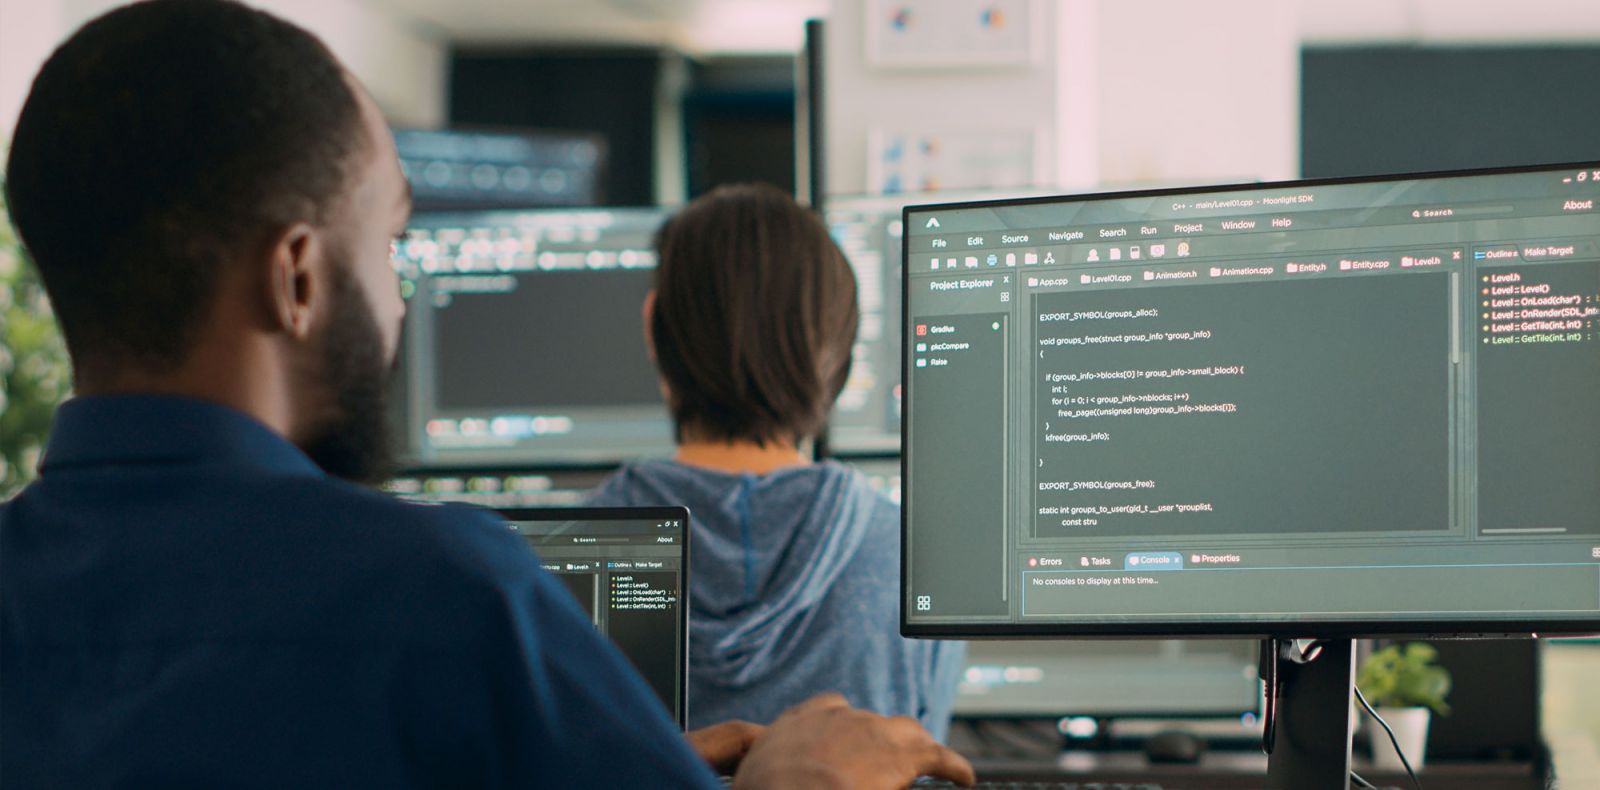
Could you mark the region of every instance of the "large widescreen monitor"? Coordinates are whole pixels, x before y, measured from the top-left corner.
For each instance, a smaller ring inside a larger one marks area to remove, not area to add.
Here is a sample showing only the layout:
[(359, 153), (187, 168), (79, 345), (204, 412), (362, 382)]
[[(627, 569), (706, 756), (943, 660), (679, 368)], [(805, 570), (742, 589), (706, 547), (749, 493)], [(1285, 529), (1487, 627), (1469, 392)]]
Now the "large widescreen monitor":
[(412, 467), (600, 465), (646, 456), (669, 454), (673, 446), (672, 426), (643, 335), (642, 302), (653, 283), (655, 258), (651, 239), (666, 215), (659, 209), (608, 209), (417, 215), (394, 253), (409, 303), (400, 374), (405, 392), (400, 398), (407, 460)]
[(905, 432), (903, 618), (907, 633), (925, 636), (1078, 635), (1339, 637), (1392, 634), (1538, 634), (1600, 631), (1600, 211), (1600, 165), (1568, 166), (1124, 193), (909, 207), (904, 214)]

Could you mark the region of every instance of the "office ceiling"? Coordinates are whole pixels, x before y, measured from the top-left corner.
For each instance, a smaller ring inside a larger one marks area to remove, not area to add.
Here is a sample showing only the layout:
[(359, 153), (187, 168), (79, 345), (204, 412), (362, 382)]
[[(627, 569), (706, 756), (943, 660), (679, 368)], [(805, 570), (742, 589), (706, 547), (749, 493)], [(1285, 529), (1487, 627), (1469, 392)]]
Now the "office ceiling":
[[(391, 11), (430, 34), (454, 42), (472, 45), (668, 45), (692, 54), (754, 54), (795, 52), (800, 45), (803, 20), (827, 15), (831, 0), (362, 0), (370, 6)], [(1300, 0), (1301, 33), (1308, 43), (1507, 43), (1533, 41), (1600, 42), (1600, 14), (1591, 0)]]

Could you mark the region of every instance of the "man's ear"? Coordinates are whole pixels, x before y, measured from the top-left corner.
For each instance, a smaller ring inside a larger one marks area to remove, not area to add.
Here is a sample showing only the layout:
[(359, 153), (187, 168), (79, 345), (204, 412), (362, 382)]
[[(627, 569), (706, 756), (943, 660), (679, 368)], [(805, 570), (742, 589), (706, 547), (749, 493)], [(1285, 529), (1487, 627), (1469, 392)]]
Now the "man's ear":
[(305, 223), (295, 223), (282, 231), (271, 244), (268, 261), (267, 295), (270, 319), (273, 329), (284, 332), (301, 341), (310, 335), (317, 303), (322, 297), (322, 273), (316, 264), (320, 245), (313, 229)]
[(652, 288), (646, 295), (642, 303), (643, 337), (649, 358), (653, 362), (657, 360), (653, 328), (653, 319), (655, 310), (657, 294)]

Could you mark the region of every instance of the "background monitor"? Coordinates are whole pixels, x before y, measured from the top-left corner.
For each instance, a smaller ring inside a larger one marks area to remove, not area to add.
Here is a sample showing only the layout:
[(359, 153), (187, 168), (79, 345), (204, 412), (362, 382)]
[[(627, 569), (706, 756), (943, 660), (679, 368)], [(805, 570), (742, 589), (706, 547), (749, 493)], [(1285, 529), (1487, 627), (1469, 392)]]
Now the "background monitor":
[(387, 481), (382, 488), (402, 498), (424, 502), (460, 502), (487, 508), (569, 507), (581, 505), (589, 495), (610, 474), (611, 469), (561, 469), (538, 467), (534, 468), (443, 468), (410, 470)]
[(1259, 645), (1248, 640), (1182, 640), (976, 641), (968, 643), (967, 658), (955, 705), (955, 715), (970, 718), (1048, 718), (1080, 716), (1103, 718), (1223, 718), (1255, 721), (1262, 695), (1258, 677)]
[(650, 240), (666, 214), (658, 209), (418, 214), (395, 252), (409, 306), (402, 362), (404, 426), (412, 466), (598, 465), (671, 452), (672, 427), (643, 338), (642, 301), (652, 285), (655, 257)]
[(1343, 636), (1398, 633), (1510, 634), (1600, 631), (1600, 427), (1592, 394), (1599, 388), (1600, 165), (1574, 166), (1158, 191), (916, 207), (905, 212), (906, 456), (903, 586), (905, 628), (915, 635), (1207, 635)]
[[(1053, 718), (1071, 716), (1114, 718), (1214, 718), (1242, 720), (1259, 712), (1261, 694), (1258, 679), (1259, 646), (1254, 642), (1239, 640), (1129, 640), (1049, 641), (971, 641), (955, 704), (957, 718)], [(901, 500), (901, 467), (899, 458), (851, 458), (844, 462), (864, 475), (872, 488), (898, 504)]]
[(518, 208), (595, 206), (603, 203), (602, 181), (606, 158), (605, 139), (593, 134), (542, 131), (534, 132), (399, 129), (393, 132), (403, 172), (411, 187), (416, 212)]
[(827, 199), (823, 215), (832, 236), (856, 273), (860, 317), (850, 376), (835, 405), (829, 424), (828, 452), (841, 455), (898, 453), (900, 444), (900, 320), (900, 277), (901, 211), (907, 202), (902, 195)]
[(936, 200), (974, 200), (999, 196), (991, 190), (860, 196), (828, 196), (822, 213), (832, 235), (856, 273), (861, 317), (852, 363), (851, 375), (834, 408), (829, 425), (827, 453), (847, 457), (896, 455), (900, 452), (901, 390), (901, 250), (903, 233), (902, 210), (908, 205)]

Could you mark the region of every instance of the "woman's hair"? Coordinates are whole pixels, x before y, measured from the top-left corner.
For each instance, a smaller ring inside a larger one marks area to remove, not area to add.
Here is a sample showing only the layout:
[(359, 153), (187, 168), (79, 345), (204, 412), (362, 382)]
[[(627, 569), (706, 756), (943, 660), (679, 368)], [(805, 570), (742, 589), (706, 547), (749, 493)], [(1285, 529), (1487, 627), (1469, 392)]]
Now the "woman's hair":
[(659, 369), (670, 391), (669, 405), (680, 441), (690, 436), (708, 440), (801, 441), (819, 433), (848, 377), (859, 315), (854, 274), (820, 218), (775, 187), (758, 184), (722, 186), (692, 202), (657, 232), (656, 298), (651, 328)]

